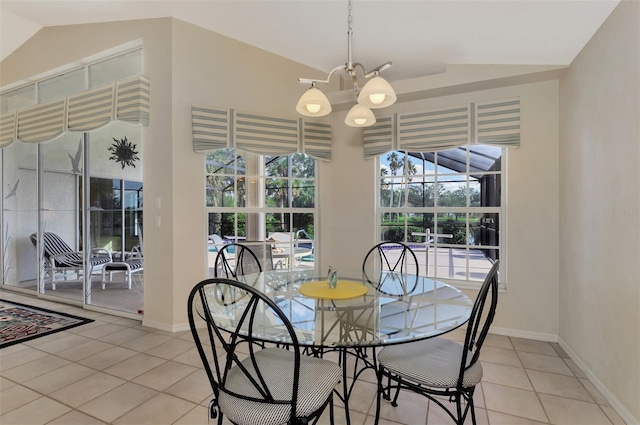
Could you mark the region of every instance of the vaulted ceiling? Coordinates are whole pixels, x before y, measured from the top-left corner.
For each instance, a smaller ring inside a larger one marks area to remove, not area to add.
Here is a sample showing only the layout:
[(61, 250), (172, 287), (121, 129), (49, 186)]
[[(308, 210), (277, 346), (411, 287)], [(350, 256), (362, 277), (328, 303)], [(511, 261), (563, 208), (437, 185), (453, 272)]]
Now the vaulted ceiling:
[[(383, 73), (390, 82), (424, 76), (444, 71), (445, 64), (569, 65), (615, 7), (620, 0), (440, 0), (411, 1), (395, 0), (353, 0), (352, 11), (353, 43), (353, 61), (362, 63), (367, 70), (388, 61), (394, 65)], [(152, 1), (113, 0), (109, 1), (30, 1), (1, 0), (0, 5), (0, 60), (5, 58), (43, 27), (85, 23), (164, 17), (173, 17), (230, 37), (326, 72), (347, 62), (348, 1), (344, 0), (318, 0)]]

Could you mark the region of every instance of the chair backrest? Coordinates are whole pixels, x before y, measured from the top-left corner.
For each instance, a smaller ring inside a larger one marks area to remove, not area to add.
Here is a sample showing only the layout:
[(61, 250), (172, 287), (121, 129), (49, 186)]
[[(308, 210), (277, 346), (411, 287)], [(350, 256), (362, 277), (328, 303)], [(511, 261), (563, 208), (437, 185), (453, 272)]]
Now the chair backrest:
[(465, 350), (463, 350), (459, 377), (457, 386), (461, 387), (463, 382), (463, 377), (466, 370), (475, 364), (478, 360), (480, 355), (480, 351), (495, 315), (498, 298), (498, 276), (499, 260), (496, 260), (487, 274), (474, 303), (469, 321), (468, 321), (464, 344)]
[(210, 236), (209, 234), (209, 239), (213, 244), (217, 253), (225, 244), (225, 241), (219, 235), (215, 234), (211, 234)]
[[(82, 263), (83, 259), (82, 253), (71, 248), (61, 237), (54, 233), (50, 232), (43, 232), (43, 251), (45, 259), (50, 260), (52, 256), (58, 256), (56, 263), (58, 264), (75, 267)], [(33, 244), (37, 249), (37, 233), (34, 233), (29, 236)], [(60, 255), (65, 254), (64, 257)]]
[(377, 244), (369, 250), (364, 259), (362, 266), (363, 277), (373, 285), (377, 287), (380, 292), (390, 295), (402, 296), (413, 291), (417, 285), (419, 273), (417, 257), (410, 247), (402, 242), (390, 241), (385, 241)]
[(294, 246), (294, 233), (290, 232), (274, 232), (269, 235), (266, 241), (272, 243), (275, 248), (286, 248)]
[(242, 244), (231, 243), (225, 245), (220, 248), (216, 257), (214, 268), (214, 277), (223, 277), (237, 280), (239, 276), (243, 276), (247, 274), (259, 273), (262, 272), (262, 267), (258, 258), (250, 248)]
[[(188, 299), (188, 317), (191, 331), (197, 348), (214, 393), (214, 400), (218, 399), (220, 392), (260, 403), (270, 403), (289, 404), (291, 408), (291, 420), (287, 423), (295, 423), (300, 365), (300, 350), (299, 343), (291, 323), (278, 306), (258, 290), (240, 282), (228, 279), (214, 278), (202, 281), (193, 288)], [(292, 381), (280, 383), (291, 390), (291, 397), (276, 400), (266, 384), (264, 374), (255, 358), (256, 353), (263, 347), (259, 336), (274, 332), (280, 336), (294, 356), (293, 366), (294, 370)], [(227, 374), (233, 367), (251, 382), (254, 390), (248, 389), (247, 394), (236, 394), (227, 389)], [(206, 325), (209, 341), (205, 346), (198, 330), (197, 315)], [(246, 358), (248, 352), (253, 368), (248, 368), (240, 365), (241, 360)]]
[[(54, 255), (66, 254), (68, 253), (75, 252), (61, 237), (54, 233), (48, 232), (44, 232), (43, 236), (44, 252), (46, 257)], [(35, 247), (37, 245), (37, 233), (30, 234), (30, 238)]]

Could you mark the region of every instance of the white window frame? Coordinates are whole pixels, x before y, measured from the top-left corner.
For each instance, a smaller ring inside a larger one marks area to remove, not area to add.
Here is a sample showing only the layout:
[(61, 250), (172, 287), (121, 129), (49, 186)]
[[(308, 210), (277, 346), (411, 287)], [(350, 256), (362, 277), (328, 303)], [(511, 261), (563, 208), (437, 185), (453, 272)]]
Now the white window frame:
[[(296, 177), (291, 175), (291, 167), (287, 177), (277, 177), (278, 179), (297, 180), (309, 180), (314, 182), (314, 195), (313, 208), (292, 207), (293, 195), (289, 194), (289, 206), (275, 208), (265, 206), (266, 198), (265, 192), (266, 180), (272, 177), (265, 173), (264, 156), (278, 156), (276, 155), (263, 155), (236, 150), (236, 156), (243, 156), (248, 163), (248, 155), (256, 162), (255, 167), (258, 172), (241, 174), (236, 168), (233, 174), (217, 174), (218, 176), (233, 177), (233, 189), (236, 194), (238, 190), (238, 181), (242, 178), (250, 184), (256, 184), (256, 198), (258, 206), (240, 206), (236, 204), (232, 206), (207, 206), (207, 199), (207, 177), (214, 174), (208, 173), (206, 154), (204, 163), (205, 171), (205, 204), (206, 212), (205, 216), (207, 232), (209, 228), (209, 217), (210, 213), (255, 215), (259, 216), (258, 233), (265, 236), (267, 240), (266, 229), (266, 215), (276, 213), (287, 214), (291, 215), (290, 222), (293, 227), (293, 214), (313, 214), (314, 219), (313, 223), (314, 231), (313, 242), (315, 259), (313, 267), (317, 269), (319, 263), (317, 246), (320, 236), (317, 232), (319, 216), (318, 204), (319, 196), (319, 160), (310, 157), (314, 162), (314, 177)], [(218, 235), (224, 238), (224, 236), (238, 236), (238, 224), (236, 219), (233, 235)], [(283, 157), (290, 157), (295, 154), (279, 155)], [(291, 191), (293, 185), (289, 184), (287, 188)], [(295, 246), (295, 241), (291, 241), (291, 246)], [(237, 242), (242, 243), (242, 239)]]
[[(391, 175), (381, 176), (381, 162), (380, 158), (385, 157), (392, 152), (387, 152), (376, 159), (375, 174), (375, 207), (376, 238), (381, 243), (382, 229), (381, 216), (386, 213), (423, 214), (434, 214), (434, 225), (438, 226), (436, 216), (440, 213), (463, 213), (467, 214), (488, 213), (499, 213), (499, 243), (497, 247), (493, 245), (486, 246), (465, 244), (461, 245), (448, 244), (444, 239), (436, 240), (436, 245), (441, 248), (461, 248), (467, 251), (465, 272), (469, 273), (469, 249), (486, 249), (495, 248), (499, 250), (501, 276), (506, 276), (507, 254), (506, 246), (507, 224), (507, 194), (508, 190), (507, 177), (508, 149), (501, 148), (501, 170), (497, 172), (487, 172), (491, 174), (499, 174), (501, 179), (500, 207), (469, 207), (469, 191), (467, 195), (467, 207), (407, 207), (408, 189), (404, 189), (405, 202), (403, 207), (381, 207), (381, 179), (406, 178), (406, 174)], [(478, 289), (482, 282), (481, 280), (457, 279), (428, 275), (436, 279), (464, 289)], [(468, 169), (469, 161), (469, 151), (467, 151), (467, 171), (463, 173), (451, 173), (423, 174), (434, 177), (434, 183), (437, 183), (437, 176), (465, 175), (468, 186), (470, 173)], [(408, 224), (405, 220), (404, 225), (405, 242), (407, 242), (408, 232)], [(506, 290), (505, 278), (500, 278), (500, 290)], [(469, 235), (469, 215), (466, 215), (466, 234)], [(406, 152), (396, 151), (404, 155), (405, 165), (408, 157)], [(421, 252), (416, 252), (416, 256), (425, 255)]]

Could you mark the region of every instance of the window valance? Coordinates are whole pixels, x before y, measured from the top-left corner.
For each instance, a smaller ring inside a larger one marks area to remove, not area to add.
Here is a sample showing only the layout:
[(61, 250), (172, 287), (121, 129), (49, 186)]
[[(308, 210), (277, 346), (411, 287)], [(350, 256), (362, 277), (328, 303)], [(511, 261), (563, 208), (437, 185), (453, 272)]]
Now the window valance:
[(365, 128), (363, 134), (365, 159), (373, 158), (393, 150), (417, 152), (427, 152), (445, 150), (469, 144), (484, 144), (517, 148), (520, 144), (520, 102), (518, 98), (504, 100), (481, 103), (471, 103), (457, 107), (419, 112), (397, 113), (390, 117), (379, 118), (373, 126)]
[(331, 161), (331, 124), (306, 121), (301, 118), (291, 118), (267, 116), (242, 112), (231, 109), (218, 109), (205, 106), (193, 106), (192, 108), (192, 124), (193, 146), (194, 151), (200, 153), (225, 148), (232, 148), (258, 154), (269, 155), (287, 155), (298, 152), (306, 154), (317, 159)]
[(89, 90), (69, 96), (63, 99), (48, 102), (35, 105), (6, 114), (0, 115), (0, 147), (5, 147), (15, 141), (21, 141), (27, 143), (40, 143), (55, 139), (65, 132), (85, 132), (97, 129), (115, 120), (148, 125), (149, 121), (149, 98), (150, 86), (149, 79), (143, 76), (138, 76), (132, 78), (116, 82), (110, 85)]

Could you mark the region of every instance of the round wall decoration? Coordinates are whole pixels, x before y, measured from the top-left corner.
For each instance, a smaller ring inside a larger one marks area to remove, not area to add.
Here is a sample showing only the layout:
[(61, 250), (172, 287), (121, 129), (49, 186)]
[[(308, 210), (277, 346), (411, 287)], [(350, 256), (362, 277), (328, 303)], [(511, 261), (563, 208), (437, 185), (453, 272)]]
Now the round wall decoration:
[(123, 169), (127, 166), (131, 166), (135, 168), (135, 162), (139, 160), (138, 151), (135, 150), (137, 145), (132, 143), (128, 142), (126, 137), (120, 140), (113, 138), (114, 142), (108, 149), (112, 154), (108, 159), (121, 163)]

